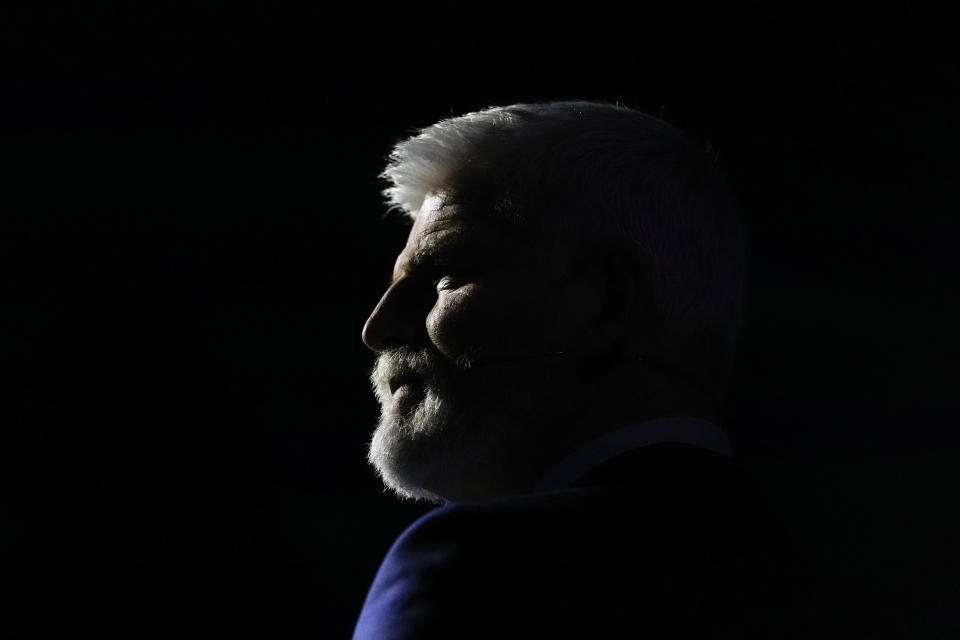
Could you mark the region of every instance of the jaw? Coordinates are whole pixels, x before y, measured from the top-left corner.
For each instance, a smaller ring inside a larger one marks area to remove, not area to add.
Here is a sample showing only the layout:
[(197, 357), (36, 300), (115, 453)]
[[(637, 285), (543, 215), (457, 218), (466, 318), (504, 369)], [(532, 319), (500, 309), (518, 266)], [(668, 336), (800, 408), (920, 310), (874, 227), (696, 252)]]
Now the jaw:
[(402, 404), (392, 402), (384, 403), (379, 425), (370, 444), (368, 459), (388, 487), (403, 498), (434, 501), (467, 502), (526, 492), (533, 488), (542, 473), (579, 438), (574, 427), (579, 424), (582, 400), (575, 385), (564, 383), (545, 369), (515, 368), (509, 372), (491, 368), (488, 372), (470, 376), (468, 386), (447, 387), (442, 396), (434, 387), (426, 388), (422, 398)]

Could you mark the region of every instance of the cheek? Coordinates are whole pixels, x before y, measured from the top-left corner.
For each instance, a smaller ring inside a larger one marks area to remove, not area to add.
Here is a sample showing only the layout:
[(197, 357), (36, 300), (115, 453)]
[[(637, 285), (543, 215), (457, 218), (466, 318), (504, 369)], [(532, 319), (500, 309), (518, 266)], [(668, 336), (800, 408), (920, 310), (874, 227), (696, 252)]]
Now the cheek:
[(472, 352), (480, 353), (503, 354), (528, 351), (539, 343), (549, 331), (543, 317), (548, 302), (532, 300), (530, 292), (498, 290), (495, 295), (480, 285), (468, 285), (457, 290), (442, 292), (427, 318), (427, 330), (432, 342), (442, 353), (452, 358)]
[(426, 327), (432, 343), (446, 356), (454, 358), (485, 346), (489, 340), (490, 336), (497, 329), (491, 324), (496, 322), (496, 308), (477, 285), (468, 285), (452, 291), (444, 291), (440, 293), (434, 306), (427, 316)]

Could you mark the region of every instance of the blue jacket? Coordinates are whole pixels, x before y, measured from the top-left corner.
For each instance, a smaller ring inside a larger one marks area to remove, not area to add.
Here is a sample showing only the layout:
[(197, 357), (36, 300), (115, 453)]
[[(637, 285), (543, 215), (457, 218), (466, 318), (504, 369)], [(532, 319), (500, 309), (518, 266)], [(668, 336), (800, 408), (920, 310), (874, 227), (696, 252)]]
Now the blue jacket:
[(376, 575), (355, 628), (354, 640), (399, 640), (403, 639), (676, 637), (743, 638), (804, 637), (805, 624), (796, 604), (798, 581), (792, 542), (778, 519), (768, 509), (736, 462), (718, 454), (685, 444), (655, 444), (621, 455), (593, 470), (568, 489), (520, 495), (477, 503), (450, 505), (433, 510), (413, 523), (394, 543)]

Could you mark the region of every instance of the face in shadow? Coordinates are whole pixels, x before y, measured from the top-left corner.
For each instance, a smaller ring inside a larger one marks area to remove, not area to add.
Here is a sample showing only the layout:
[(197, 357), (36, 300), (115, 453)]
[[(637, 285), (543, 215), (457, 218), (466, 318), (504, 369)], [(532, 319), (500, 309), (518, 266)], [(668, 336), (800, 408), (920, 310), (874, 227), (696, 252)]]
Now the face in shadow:
[(500, 222), (444, 203), (438, 194), (429, 194), (418, 213), (405, 246), (395, 261), (392, 281), (363, 328), (363, 341), (379, 355), (370, 379), (381, 406), (381, 417), (367, 456), (387, 486), (403, 497), (440, 501), (478, 498), (502, 492), (512, 472), (549, 437), (548, 424), (577, 399), (553, 353), (581, 349), (587, 322), (595, 306), (589, 285), (561, 260), (545, 258), (523, 235)]

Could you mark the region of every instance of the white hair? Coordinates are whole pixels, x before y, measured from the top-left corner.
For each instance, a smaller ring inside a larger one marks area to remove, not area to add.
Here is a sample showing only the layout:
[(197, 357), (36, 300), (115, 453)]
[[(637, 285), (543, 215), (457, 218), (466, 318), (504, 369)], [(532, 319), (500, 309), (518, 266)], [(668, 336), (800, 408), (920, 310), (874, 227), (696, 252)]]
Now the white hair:
[(428, 193), (453, 193), (452, 200), (472, 204), (473, 208), (535, 229), (545, 245), (562, 245), (566, 250), (581, 251), (591, 248), (627, 249), (645, 268), (669, 353), (702, 382), (722, 396), (732, 371), (741, 322), (746, 239), (734, 200), (715, 162), (701, 146), (677, 128), (657, 118), (617, 104), (573, 101), (494, 107), (441, 121), (396, 144), (381, 175), (391, 184), (384, 192), (391, 210), (397, 209), (414, 219)]

